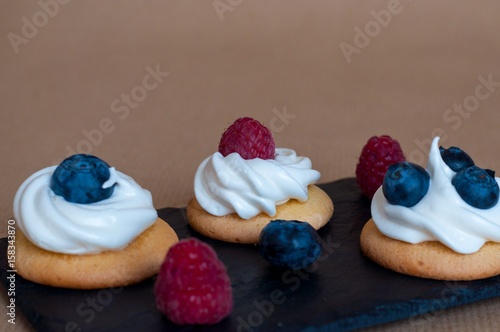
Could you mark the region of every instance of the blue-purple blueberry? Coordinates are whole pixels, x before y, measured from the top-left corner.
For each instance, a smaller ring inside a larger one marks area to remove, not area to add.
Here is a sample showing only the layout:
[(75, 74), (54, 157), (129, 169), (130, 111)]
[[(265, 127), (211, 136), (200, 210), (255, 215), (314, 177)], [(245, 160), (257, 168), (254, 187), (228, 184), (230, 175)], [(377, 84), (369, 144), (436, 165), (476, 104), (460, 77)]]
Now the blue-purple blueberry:
[(499, 199), (499, 187), (497, 182), (495, 179), (493, 171), (480, 168), (476, 166), (472, 166), (459, 171), (452, 179), (452, 183), (460, 197), (468, 204), (479, 209), (487, 209), (496, 205)]
[(69, 202), (85, 204), (97, 202), (109, 198), (112, 194), (115, 188), (115, 184), (107, 188), (102, 188), (103, 184), (110, 178), (109, 164), (94, 156), (86, 154), (76, 154), (67, 158), (60, 163), (54, 172), (51, 178), (50, 186), (54, 193), (61, 196)]
[(475, 165), (471, 157), (464, 151), (457, 147), (452, 146), (447, 149), (441, 147), (439, 148), (441, 156), (443, 160), (454, 172), (458, 172), (468, 167)]
[(384, 178), (382, 188), (384, 195), (389, 203), (407, 207), (411, 207), (415, 205), (424, 197), (427, 192), (429, 187), (430, 177), (427, 171), (419, 165), (408, 162), (401, 162), (389, 166)]
[(291, 268), (295, 270), (303, 268), (311, 264), (318, 258), (321, 253), (321, 246), (319, 242), (319, 237), (315, 229), (309, 223), (293, 220), (274, 220), (265, 226), (261, 232), (259, 240), (259, 250), (262, 256), (271, 264), (280, 267)]

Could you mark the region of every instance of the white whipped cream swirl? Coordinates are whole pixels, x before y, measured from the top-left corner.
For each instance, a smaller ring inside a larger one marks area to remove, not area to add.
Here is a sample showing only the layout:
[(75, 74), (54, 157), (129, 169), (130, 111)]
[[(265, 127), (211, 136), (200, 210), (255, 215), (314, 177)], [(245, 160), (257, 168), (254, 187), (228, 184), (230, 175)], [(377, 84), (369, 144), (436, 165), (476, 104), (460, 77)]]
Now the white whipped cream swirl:
[[(21, 185), (16, 194), (14, 202), (14, 215), (20, 229), (32, 243), (44, 249), (55, 252), (70, 254), (93, 254), (111, 250), (119, 250), (125, 247), (141, 233), (155, 222), (157, 218), (157, 213), (153, 206), (150, 192), (140, 187), (131, 177), (110, 168), (110, 178), (116, 185), (112, 195), (108, 198), (98, 202), (87, 204), (79, 204), (66, 201), (63, 197), (55, 194), (50, 187), (51, 177), (57, 166), (51, 166), (34, 173)], [(107, 181), (103, 187), (112, 185)]]
[[(456, 173), (450, 169), (442, 159), (438, 145), (439, 137), (435, 137), (432, 143), (427, 168), (430, 178), (429, 190), (420, 202), (410, 208), (391, 204), (387, 201), (382, 191), (382, 186), (378, 189), (373, 198), (371, 208), (372, 217), (379, 230), (388, 237), (411, 243), (418, 243), (426, 241), (438, 241), (459, 253), (466, 254), (477, 252), (487, 241), (500, 242), (500, 203), (489, 209), (478, 209), (468, 204), (459, 196), (451, 182), (452, 178)], [(500, 178), (495, 178), (498, 184)]]
[(266, 160), (258, 158), (245, 160), (237, 153), (232, 153), (225, 157), (217, 152), (205, 159), (200, 165), (196, 173), (194, 183), (195, 196), (198, 202), (204, 210), (215, 216), (221, 216), (233, 213), (237, 213), (242, 219), (249, 219), (264, 211), (271, 217), (276, 214), (276, 206), (285, 203), (292, 198), (301, 201), (306, 201), (308, 197), (308, 185), (317, 182), (321, 176), (318, 171), (311, 169), (312, 164), (309, 158), (297, 156), (294, 150), (281, 148), (277, 148), (275, 158)]

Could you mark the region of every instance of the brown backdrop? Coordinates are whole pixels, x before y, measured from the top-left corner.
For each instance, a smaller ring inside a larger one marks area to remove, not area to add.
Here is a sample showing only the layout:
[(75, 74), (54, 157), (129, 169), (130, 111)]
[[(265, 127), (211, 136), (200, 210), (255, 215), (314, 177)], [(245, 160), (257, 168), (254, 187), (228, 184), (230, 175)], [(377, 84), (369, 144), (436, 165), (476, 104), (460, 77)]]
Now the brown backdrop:
[[(500, 66), (498, 62), (500, 51), (500, 3), (492, 1), (439, 1), (422, 3), (408, 0), (357, 1), (239, 0), (192, 1), (75, 1), (61, 0), (23, 1), (5, 0), (0, 5), (0, 30), (1, 174), (1, 237), (7, 233), (6, 222), (12, 217), (12, 201), (18, 187), (32, 172), (59, 162), (71, 152), (91, 153), (101, 157), (151, 191), (157, 208), (186, 205), (193, 193), (193, 177), (199, 162), (216, 150), (220, 134), (238, 116), (253, 116), (273, 129), (277, 146), (293, 148), (300, 154), (310, 157), (325, 182), (352, 176), (362, 146), (371, 135), (388, 134), (398, 139), (408, 159), (425, 165), (430, 139), (437, 135), (442, 136), (442, 145), (461, 145), (483, 167), (500, 170), (499, 141)], [(433, 330), (494, 330), (499, 323), (500, 300), (491, 300), (430, 315), (425, 320), (425, 328)], [(403, 321), (369, 331), (417, 331), (422, 326)], [(31, 330), (19, 311), (15, 331)], [(6, 296), (2, 291), (1, 322), (5, 321)], [(15, 329), (4, 323), (6, 332)]]

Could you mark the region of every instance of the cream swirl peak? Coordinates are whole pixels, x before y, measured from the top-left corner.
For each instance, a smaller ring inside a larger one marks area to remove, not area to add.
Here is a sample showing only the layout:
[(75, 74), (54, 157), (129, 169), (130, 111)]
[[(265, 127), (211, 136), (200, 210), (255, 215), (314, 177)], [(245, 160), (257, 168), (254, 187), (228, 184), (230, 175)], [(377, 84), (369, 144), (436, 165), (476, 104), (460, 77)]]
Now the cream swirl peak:
[[(157, 218), (157, 213), (153, 206), (150, 192), (140, 187), (131, 177), (110, 168), (110, 179), (116, 182), (115, 190), (110, 197), (98, 202), (87, 204), (83, 204), (68, 202), (61, 196), (55, 194), (50, 187), (51, 177), (57, 166), (51, 166), (34, 173), (19, 187), (14, 200), (14, 215), (20, 229), (32, 243), (44, 249), (55, 252), (71, 254), (93, 254), (110, 250), (119, 250), (125, 247), (141, 233), (155, 222)], [(104, 186), (110, 186), (109, 180)]]
[(221, 153), (217, 152), (205, 159), (199, 166), (195, 176), (194, 185), (195, 195), (198, 202), (203, 209), (213, 215), (220, 216), (236, 213), (243, 219), (249, 219), (263, 212), (272, 217), (276, 214), (276, 206), (285, 203), (290, 199), (296, 199), (300, 201), (306, 201), (308, 197), (308, 186), (318, 181), (321, 175), (318, 171), (311, 169), (312, 165), (309, 158), (297, 156), (294, 150), (281, 148), (277, 148), (275, 158), (266, 160), (258, 158), (245, 160), (237, 153), (232, 153), (224, 158)]
[[(456, 172), (450, 169), (442, 159), (438, 145), (439, 137), (435, 137), (431, 146), (427, 168), (430, 177), (429, 188), (425, 196), (413, 208), (390, 204), (385, 197), (380, 186), (373, 198), (371, 206), (372, 217), (379, 230), (388, 237), (411, 243), (418, 243), (426, 241), (438, 241), (459, 253), (466, 254), (477, 252), (487, 241), (500, 242), (500, 203), (488, 209), (478, 209), (468, 204), (460, 197), (451, 181)], [(494, 178), (498, 184), (500, 178)]]

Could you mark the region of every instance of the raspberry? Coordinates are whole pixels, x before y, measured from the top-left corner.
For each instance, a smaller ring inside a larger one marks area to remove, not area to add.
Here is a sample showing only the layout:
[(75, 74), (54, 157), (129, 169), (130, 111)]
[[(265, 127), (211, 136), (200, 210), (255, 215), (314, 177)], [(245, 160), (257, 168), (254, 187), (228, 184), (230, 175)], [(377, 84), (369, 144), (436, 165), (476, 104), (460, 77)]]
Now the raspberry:
[(244, 159), (252, 159), (256, 158), (267, 159), (274, 159), (275, 153), (275, 144), (270, 130), (259, 122), (258, 121), (248, 117), (244, 117), (236, 120), (223, 134), (220, 141), (218, 150), (224, 157), (236, 151)]
[(382, 185), (384, 177), (388, 169), (389, 165), (406, 161), (400, 146), (400, 144), (389, 136), (384, 135), (379, 137), (374, 136), (369, 139), (367, 143), (363, 148), (356, 169), (356, 180), (363, 194), (364, 195), (371, 199), (378, 188)]
[(154, 289), (157, 307), (175, 324), (214, 324), (220, 321), (231, 312), (233, 304), (231, 286), (224, 264), (220, 261), (212, 247), (205, 243), (194, 238), (180, 241), (170, 248), (162, 265)]

